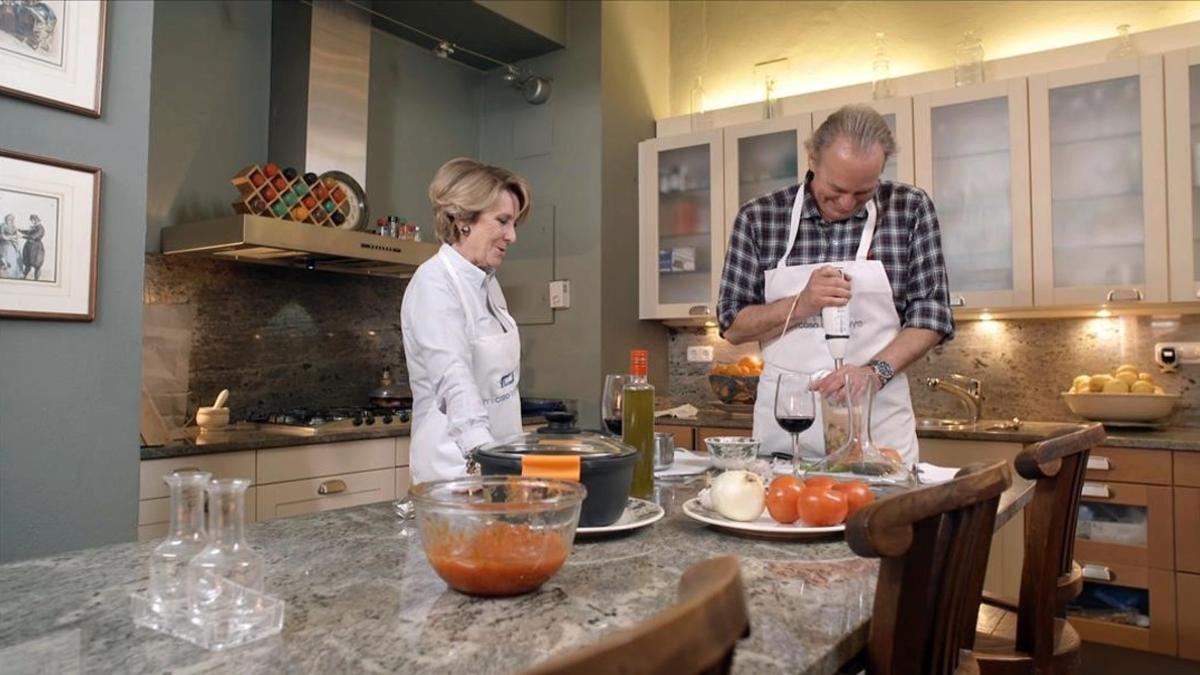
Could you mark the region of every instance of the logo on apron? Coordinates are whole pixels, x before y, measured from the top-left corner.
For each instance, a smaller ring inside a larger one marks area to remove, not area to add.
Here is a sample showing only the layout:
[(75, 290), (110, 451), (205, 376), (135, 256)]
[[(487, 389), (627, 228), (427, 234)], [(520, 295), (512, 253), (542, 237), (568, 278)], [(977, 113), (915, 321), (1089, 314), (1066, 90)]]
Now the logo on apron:
[(500, 382), (500, 387), (503, 388), (510, 386), (514, 383), (515, 379), (515, 375), (513, 372), (509, 372), (501, 377)]

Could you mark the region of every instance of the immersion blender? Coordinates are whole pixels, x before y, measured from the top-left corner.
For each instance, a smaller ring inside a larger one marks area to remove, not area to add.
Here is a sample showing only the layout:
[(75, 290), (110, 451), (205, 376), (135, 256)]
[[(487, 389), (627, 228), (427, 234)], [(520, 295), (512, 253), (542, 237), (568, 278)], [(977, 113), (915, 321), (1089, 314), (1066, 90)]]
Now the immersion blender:
[[(850, 336), (850, 318), (847, 306), (829, 306), (822, 308), (822, 321), (824, 329), (826, 343), (830, 353), (833, 358), (835, 371), (843, 366), (847, 344)], [(839, 276), (845, 278), (843, 269), (837, 268)]]

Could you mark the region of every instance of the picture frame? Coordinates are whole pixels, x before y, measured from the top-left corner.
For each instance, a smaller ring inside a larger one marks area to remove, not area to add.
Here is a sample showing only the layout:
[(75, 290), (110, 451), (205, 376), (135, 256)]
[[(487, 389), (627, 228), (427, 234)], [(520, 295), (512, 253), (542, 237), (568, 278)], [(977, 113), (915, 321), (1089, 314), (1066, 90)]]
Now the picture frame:
[(108, 0), (0, 0), (0, 93), (44, 105), (92, 117), (101, 116), (107, 9)]
[(0, 318), (48, 319), (90, 321), (95, 320), (101, 180), (101, 169), (63, 161), (0, 149)]

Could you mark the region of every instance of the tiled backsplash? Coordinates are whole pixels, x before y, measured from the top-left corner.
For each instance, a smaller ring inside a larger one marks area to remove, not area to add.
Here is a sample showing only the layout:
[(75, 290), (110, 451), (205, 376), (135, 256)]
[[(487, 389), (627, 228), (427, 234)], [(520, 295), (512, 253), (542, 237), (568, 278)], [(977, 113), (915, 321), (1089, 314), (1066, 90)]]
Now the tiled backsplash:
[(299, 406), (365, 405), (384, 365), (392, 365), (399, 381), (406, 382), (400, 328), (400, 307), (405, 281), (395, 279), (324, 273), (199, 258), (180, 258), (149, 254), (145, 256), (143, 380), (163, 416), (172, 424), (180, 425), (201, 405), (209, 405), (221, 388), (230, 388), (229, 408), (236, 419), (253, 410)]
[[(908, 369), (915, 411), (920, 416), (963, 416), (961, 405), (953, 397), (924, 387), (924, 379), (958, 373), (982, 380), (985, 398), (983, 413), (989, 418), (1078, 421), (1058, 395), (1069, 387), (1075, 375), (1108, 372), (1127, 362), (1151, 374), (1166, 391), (1182, 393), (1182, 407), (1170, 421), (1175, 425), (1200, 426), (1200, 387), (1196, 387), (1200, 366), (1183, 366), (1178, 373), (1164, 374), (1154, 365), (1152, 347), (1155, 342), (1200, 339), (1200, 315), (979, 321), (961, 321), (954, 339), (932, 351)], [(758, 353), (757, 345), (732, 346), (717, 335), (716, 329), (678, 329), (670, 339), (669, 393), (672, 400), (690, 401), (697, 405), (714, 399), (706, 377), (711, 364), (686, 362), (687, 346), (713, 345), (716, 362), (735, 362), (741, 355)]]

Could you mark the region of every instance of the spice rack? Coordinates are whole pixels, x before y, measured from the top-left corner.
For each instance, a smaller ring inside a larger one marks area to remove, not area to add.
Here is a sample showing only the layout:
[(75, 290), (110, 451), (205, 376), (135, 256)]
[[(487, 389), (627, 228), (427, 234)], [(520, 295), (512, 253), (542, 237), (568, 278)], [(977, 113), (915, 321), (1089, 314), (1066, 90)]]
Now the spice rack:
[(351, 213), (350, 195), (336, 179), (330, 177), (320, 178), (313, 173), (302, 174), (291, 168), (281, 169), (272, 162), (264, 166), (252, 165), (239, 171), (231, 180), (241, 198), (231, 205), (237, 213), (264, 216), (322, 226), (343, 227)]

